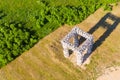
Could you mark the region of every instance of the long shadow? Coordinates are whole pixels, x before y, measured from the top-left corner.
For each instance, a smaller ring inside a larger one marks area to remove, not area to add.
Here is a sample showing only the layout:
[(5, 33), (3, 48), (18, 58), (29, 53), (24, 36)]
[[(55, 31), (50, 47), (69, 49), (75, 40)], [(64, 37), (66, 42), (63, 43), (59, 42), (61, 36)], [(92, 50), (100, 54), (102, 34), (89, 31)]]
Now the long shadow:
[[(100, 21), (93, 27), (87, 32), (91, 34), (92, 34), (100, 27), (102, 27), (106, 29), (106, 31), (98, 38), (100, 39), (97, 39), (93, 45), (92, 51), (91, 54), (87, 54), (84, 56), (84, 60), (82, 61), (85, 61), (92, 53), (94, 51), (104, 42), (107, 37), (109, 37), (109, 36), (114, 30), (120, 22), (120, 18), (110, 13), (108, 13), (103, 17), (102, 17)], [(111, 24), (105, 21), (108, 19), (112, 21), (114, 22)]]

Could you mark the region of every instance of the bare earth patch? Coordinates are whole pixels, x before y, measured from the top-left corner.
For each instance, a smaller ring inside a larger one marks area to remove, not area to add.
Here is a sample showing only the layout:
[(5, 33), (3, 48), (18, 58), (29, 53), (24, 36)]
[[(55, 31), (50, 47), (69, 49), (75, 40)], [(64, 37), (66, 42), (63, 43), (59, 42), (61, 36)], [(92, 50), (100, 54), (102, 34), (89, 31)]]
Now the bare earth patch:
[(105, 68), (104, 75), (103, 73), (100, 77), (99, 76), (97, 80), (120, 80), (120, 67), (111, 67), (106, 69)]

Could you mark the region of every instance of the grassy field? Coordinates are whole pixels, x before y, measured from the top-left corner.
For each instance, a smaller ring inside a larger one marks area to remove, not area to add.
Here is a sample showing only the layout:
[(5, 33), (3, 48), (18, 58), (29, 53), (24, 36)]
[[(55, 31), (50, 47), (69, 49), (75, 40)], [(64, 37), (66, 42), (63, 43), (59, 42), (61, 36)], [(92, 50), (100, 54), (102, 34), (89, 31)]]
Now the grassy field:
[(86, 0), (88, 1), (80, 0), (73, 0), (75, 1), (69, 0), (8, 0), (0, 0), (0, 38), (0, 46), (1, 50), (0, 51), (0, 67), (1, 67), (12, 61), (20, 55), (25, 51), (29, 49), (35, 45), (39, 40), (43, 38), (47, 35), (55, 30), (61, 25), (67, 24), (72, 25), (79, 23), (89, 16), (89, 15), (93, 13), (100, 7), (104, 7), (104, 9), (108, 9), (110, 10), (112, 9), (112, 5), (111, 4), (116, 2), (116, 0)]
[[(120, 50), (119, 52), (120, 46), (120, 36), (119, 38), (120, 32), (120, 23), (119, 25), (120, 19), (120, 13), (119, 8), (120, 10), (120, 5), (116, 6), (118, 7), (113, 7), (113, 12), (112, 10), (109, 14), (107, 11), (103, 11), (103, 9), (100, 9), (95, 12), (95, 13), (91, 15), (85, 20), (79, 24), (77, 24), (82, 30), (87, 31), (92, 34), (93, 34), (94, 38), (94, 42), (95, 42), (94, 46), (93, 51), (90, 57), (90, 64), (86, 65), (86, 69), (84, 70), (77, 66), (74, 66), (70, 60), (65, 58), (64, 58), (60, 41), (72, 28), (71, 26), (65, 25), (59, 28), (55, 31), (38, 42), (34, 47), (29, 50), (25, 52), (20, 56), (10, 63), (5, 66), (1, 69), (0, 70), (0, 80), (96, 80), (97, 76), (99, 76), (102, 72), (102, 70), (108, 67), (112, 66), (116, 66), (120, 65)], [(114, 22), (115, 24), (111, 23)]]

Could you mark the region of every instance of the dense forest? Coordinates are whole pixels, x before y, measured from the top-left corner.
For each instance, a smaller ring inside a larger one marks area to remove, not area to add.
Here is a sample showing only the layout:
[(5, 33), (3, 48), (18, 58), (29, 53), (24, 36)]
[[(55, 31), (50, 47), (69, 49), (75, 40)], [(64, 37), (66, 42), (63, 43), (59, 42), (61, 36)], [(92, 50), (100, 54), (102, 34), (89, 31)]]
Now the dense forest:
[(36, 43), (45, 36), (56, 29), (61, 25), (66, 24), (73, 25), (79, 23), (91, 14), (95, 12), (98, 8), (103, 7), (105, 8), (103, 9), (111, 10), (112, 8), (111, 4), (116, 3), (117, 3), (117, 0), (0, 0), (0, 67), (4, 66), (5, 65), (13, 60), (20, 55), (21, 55), (21, 53), (31, 48)]

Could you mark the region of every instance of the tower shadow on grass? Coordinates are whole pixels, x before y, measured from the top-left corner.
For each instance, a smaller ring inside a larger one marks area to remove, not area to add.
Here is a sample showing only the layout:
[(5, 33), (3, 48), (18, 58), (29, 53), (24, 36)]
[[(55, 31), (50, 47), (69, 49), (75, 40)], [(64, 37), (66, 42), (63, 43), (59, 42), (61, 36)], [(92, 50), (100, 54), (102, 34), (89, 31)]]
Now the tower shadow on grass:
[[(89, 54), (85, 54), (83, 60), (83, 62), (91, 55), (93, 51), (94, 51), (104, 42), (107, 37), (109, 37), (109, 36), (114, 30), (120, 22), (120, 18), (116, 16), (111, 13), (107, 13), (104, 17), (102, 17), (100, 21), (93, 27), (88, 31), (88, 33), (93, 34), (95, 31), (96, 33), (96, 30), (100, 27), (104, 28), (105, 29), (107, 30), (95, 41), (93, 45), (92, 52)], [(108, 19), (112, 21), (114, 23), (108, 23), (107, 21)]]

